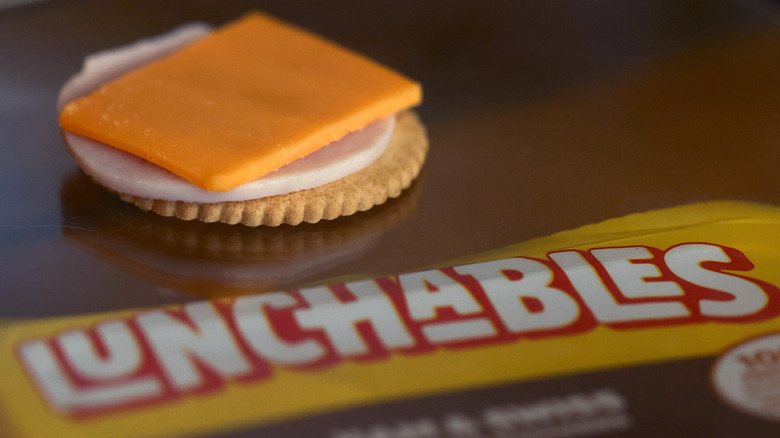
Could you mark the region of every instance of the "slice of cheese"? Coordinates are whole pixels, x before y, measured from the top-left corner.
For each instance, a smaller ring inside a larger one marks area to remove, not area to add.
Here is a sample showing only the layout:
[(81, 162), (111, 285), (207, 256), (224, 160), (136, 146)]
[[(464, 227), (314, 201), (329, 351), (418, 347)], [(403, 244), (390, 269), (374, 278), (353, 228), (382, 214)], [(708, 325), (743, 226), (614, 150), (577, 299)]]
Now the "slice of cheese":
[(422, 94), (420, 85), (374, 62), (313, 35), (260, 13), (252, 13), (167, 57), (138, 69), (65, 106), (60, 115), (60, 124), (63, 129), (107, 144), (150, 161), (208, 191), (226, 191), (269, 173), (379, 119), (420, 103)]

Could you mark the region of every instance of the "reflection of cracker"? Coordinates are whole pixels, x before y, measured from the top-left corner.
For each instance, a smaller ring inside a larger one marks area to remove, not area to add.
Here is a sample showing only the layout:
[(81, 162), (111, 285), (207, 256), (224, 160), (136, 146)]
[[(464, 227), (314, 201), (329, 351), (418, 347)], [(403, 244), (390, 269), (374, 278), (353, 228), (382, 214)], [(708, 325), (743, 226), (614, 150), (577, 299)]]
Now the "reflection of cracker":
[(120, 195), (123, 200), (133, 203), (143, 210), (152, 211), (163, 216), (171, 216), (186, 220), (198, 219), (204, 222), (222, 222), (232, 224), (240, 223), (251, 226), (265, 225), (272, 226), (283, 224), (297, 225), (302, 222), (314, 223), (321, 220), (350, 215), (384, 203), (390, 198), (397, 197), (418, 175), (427, 154), (428, 144), (424, 128), (416, 115), (409, 110), (398, 114), (396, 126), (386, 151), (378, 160), (359, 172), (320, 187), (286, 194), (245, 201), (200, 204), (187, 202), (156, 200), (124, 194)]
[(61, 192), (63, 234), (67, 240), (100, 260), (133, 276), (184, 296), (210, 299), (273, 290), (288, 290), (327, 278), (354, 273), (341, 270), (345, 263), (359, 257), (376, 244), (383, 234), (404, 223), (414, 215), (424, 188), (423, 175), (398, 198), (370, 211), (338, 220), (292, 226), (253, 228), (179, 220), (144, 213), (130, 205), (123, 203), (90, 181), (86, 174), (79, 172), (66, 180)]

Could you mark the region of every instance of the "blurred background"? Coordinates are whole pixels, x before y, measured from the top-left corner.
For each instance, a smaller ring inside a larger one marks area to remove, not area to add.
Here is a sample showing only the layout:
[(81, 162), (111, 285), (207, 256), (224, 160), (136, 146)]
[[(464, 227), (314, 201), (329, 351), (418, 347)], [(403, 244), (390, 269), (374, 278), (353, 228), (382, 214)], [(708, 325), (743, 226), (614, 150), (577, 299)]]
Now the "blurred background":
[[(0, 153), (0, 242), (0, 284), (10, 293), (0, 294), (0, 317), (47, 316), (127, 308), (301, 286), (347, 275), (375, 275), (404, 272), (632, 213), (704, 201), (726, 199), (780, 205), (780, 11), (777, 2), (768, 0), (552, 1), (467, 0), (294, 2), (287, 0), (69, 0), (22, 2), (0, 0), (7, 7), (0, 10)], [(184, 222), (143, 213), (89, 183), (62, 146), (55, 107), (58, 90), (90, 53), (136, 41), (195, 20), (218, 25), (257, 8), (320, 34), (394, 68), (424, 84), (425, 103), (417, 109), (428, 130), (431, 148), (423, 173), (406, 194), (380, 208), (342, 220), (271, 229)]]

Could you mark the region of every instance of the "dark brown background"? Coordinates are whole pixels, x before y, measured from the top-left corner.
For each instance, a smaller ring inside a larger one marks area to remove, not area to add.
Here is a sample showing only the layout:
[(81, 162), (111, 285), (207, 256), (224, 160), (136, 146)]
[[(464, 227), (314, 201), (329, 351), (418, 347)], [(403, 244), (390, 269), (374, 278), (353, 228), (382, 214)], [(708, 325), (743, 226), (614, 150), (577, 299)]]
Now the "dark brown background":
[[(780, 12), (776, 3), (757, 1), (472, 1), (370, 1), (304, 2), (282, 1), (121, 1), (81, 0), (39, 3), (0, 10), (0, 284), (0, 318), (44, 317), (153, 305), (297, 286), (342, 275), (397, 273), (629, 213), (707, 200), (731, 199), (780, 204)], [(428, 128), (432, 148), (422, 176), (405, 196), (371, 212), (327, 223), (270, 229), (180, 222), (144, 214), (91, 186), (62, 148), (54, 107), (59, 86), (78, 69), (84, 54), (130, 42), (196, 19), (218, 24), (258, 8), (319, 33), (385, 63), (424, 83), (426, 98), (419, 111)]]

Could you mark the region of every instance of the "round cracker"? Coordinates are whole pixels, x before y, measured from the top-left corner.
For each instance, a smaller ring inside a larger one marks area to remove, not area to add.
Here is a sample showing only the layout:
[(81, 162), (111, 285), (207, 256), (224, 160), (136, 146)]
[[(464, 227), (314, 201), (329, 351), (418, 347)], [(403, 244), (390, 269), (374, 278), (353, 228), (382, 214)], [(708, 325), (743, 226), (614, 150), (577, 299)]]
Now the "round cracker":
[(419, 174), (428, 151), (428, 141), (424, 126), (413, 111), (407, 110), (398, 114), (396, 126), (386, 151), (373, 163), (364, 169), (341, 179), (319, 187), (287, 194), (249, 200), (214, 203), (198, 203), (150, 199), (119, 193), (122, 200), (132, 203), (144, 210), (168, 217), (174, 217), (184, 220), (195, 220), (233, 224), (277, 226), (283, 224), (296, 225), (302, 222), (315, 223), (323, 219), (333, 219), (369, 209), (399, 195)]

